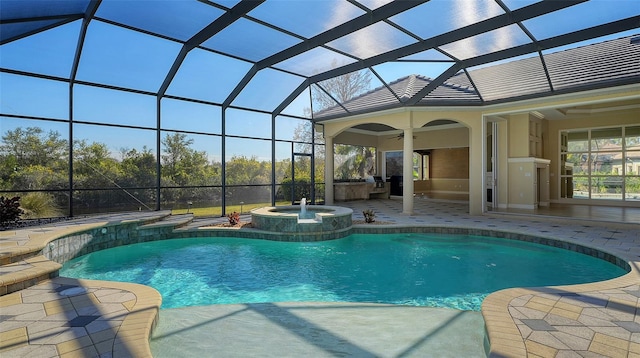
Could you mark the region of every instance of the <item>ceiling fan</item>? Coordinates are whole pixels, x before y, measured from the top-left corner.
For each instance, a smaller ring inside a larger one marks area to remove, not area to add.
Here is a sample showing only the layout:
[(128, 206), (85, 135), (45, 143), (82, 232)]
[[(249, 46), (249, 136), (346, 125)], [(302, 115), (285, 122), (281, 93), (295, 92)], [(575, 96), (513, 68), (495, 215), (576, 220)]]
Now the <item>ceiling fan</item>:
[[(389, 137), (388, 139), (393, 139), (400, 140), (404, 138), (404, 133), (401, 133), (396, 136)], [(416, 139), (416, 137), (414, 134), (413, 139)]]

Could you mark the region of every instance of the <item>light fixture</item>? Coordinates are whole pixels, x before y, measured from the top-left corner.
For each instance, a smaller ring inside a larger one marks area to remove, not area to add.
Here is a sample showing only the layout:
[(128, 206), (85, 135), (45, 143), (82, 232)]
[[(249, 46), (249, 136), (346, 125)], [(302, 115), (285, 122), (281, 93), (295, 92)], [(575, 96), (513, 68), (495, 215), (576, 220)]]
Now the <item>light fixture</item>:
[(534, 116), (540, 119), (544, 119), (545, 118), (544, 114), (540, 113), (542, 112), (534, 111), (529, 112)]

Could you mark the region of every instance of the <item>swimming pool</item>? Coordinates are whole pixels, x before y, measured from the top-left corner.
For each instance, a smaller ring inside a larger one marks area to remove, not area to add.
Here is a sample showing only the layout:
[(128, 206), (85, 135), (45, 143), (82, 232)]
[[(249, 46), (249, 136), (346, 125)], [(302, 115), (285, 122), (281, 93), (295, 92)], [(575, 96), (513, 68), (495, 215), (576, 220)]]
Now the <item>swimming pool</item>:
[(298, 301), (322, 301), (372, 302), (453, 308), (467, 310), (479, 310), (483, 299), (490, 293), (504, 288), (558, 285), (600, 281), (626, 274), (624, 269), (600, 259), (570, 251), (543, 245), (504, 239), (466, 235), (424, 234), (354, 234), (342, 239), (318, 242), (287, 242), (234, 238), (212, 238), (174, 239), (123, 246), (91, 253), (65, 263), (59, 274), (69, 277), (141, 283), (156, 288), (163, 296), (163, 308), (217, 304)]

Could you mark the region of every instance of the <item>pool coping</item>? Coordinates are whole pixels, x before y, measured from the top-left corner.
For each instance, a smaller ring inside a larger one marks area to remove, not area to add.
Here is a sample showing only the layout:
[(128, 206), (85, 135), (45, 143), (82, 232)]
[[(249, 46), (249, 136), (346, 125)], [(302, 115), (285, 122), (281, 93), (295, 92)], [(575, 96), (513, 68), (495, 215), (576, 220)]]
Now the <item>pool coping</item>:
[[(604, 248), (581, 244), (560, 238), (542, 237), (542, 239), (570, 247), (584, 247), (611, 256), (628, 265), (630, 272), (620, 277), (605, 281), (575, 285), (534, 288), (511, 288), (492, 293), (484, 300), (481, 311), (485, 320), (486, 332), (490, 342), (488, 349), (489, 356), (501, 357), (526, 356), (532, 349), (526, 343), (516, 321), (510, 311), (514, 301), (526, 296), (546, 296), (568, 292), (579, 293), (598, 292), (623, 287), (636, 285), (640, 282), (639, 263), (623, 252), (613, 252)], [(141, 339), (146, 340), (145, 349), (135, 351), (133, 356), (146, 357), (151, 356), (148, 342), (158, 317), (161, 298), (158, 292), (148, 286), (101, 281), (78, 280), (59, 277), (53, 278), (51, 282), (62, 283), (72, 280), (88, 287), (103, 287), (116, 288), (132, 292), (140, 303), (132, 307), (131, 318), (126, 318), (117, 336), (118, 345), (114, 345), (114, 352), (117, 347), (138, 347)], [(455, 233), (510, 238), (532, 238), (541, 239), (539, 235), (535, 236), (513, 231), (494, 229), (489, 230), (457, 225), (446, 226), (397, 224), (381, 225), (355, 224), (350, 229), (351, 233), (428, 232)], [(46, 248), (51, 241), (85, 230), (101, 228), (107, 225), (117, 226), (117, 223), (105, 221), (96, 223), (59, 228), (35, 235), (22, 245), (21, 249), (13, 251), (23, 253), (27, 247), (39, 247)], [(172, 230), (178, 225), (156, 223), (155, 226), (170, 228), (177, 238), (188, 236), (194, 237), (215, 236), (239, 236), (246, 237), (247, 233), (263, 234), (263, 230), (214, 227)], [(15, 302), (14, 294), (0, 296), (0, 308), (5, 307), (7, 302)], [(629, 342), (628, 352), (640, 353), (640, 343)], [(133, 220), (129, 222), (144, 223), (139, 220)], [(158, 215), (157, 221), (166, 215)], [(4, 275), (0, 275), (0, 280), (4, 279)]]
[[(522, 332), (518, 326), (517, 320), (511, 312), (516, 300), (523, 299), (530, 301), (536, 300), (540, 301), (549, 300), (550, 304), (548, 309), (542, 308), (537, 311), (544, 313), (553, 313), (553, 304), (559, 300), (553, 297), (561, 298), (568, 295), (596, 293), (626, 287), (637, 286), (640, 278), (637, 268), (633, 268), (631, 272), (613, 279), (598, 282), (581, 284), (532, 288), (511, 288), (498, 291), (487, 296), (483, 302), (481, 311), (485, 322), (486, 333), (490, 342), (489, 357), (525, 357), (529, 354), (536, 356), (557, 356), (559, 349), (551, 350), (547, 347), (542, 347), (535, 344), (527, 344)], [(624, 357), (631, 352), (640, 355), (640, 344), (636, 343), (634, 348), (627, 347)], [(607, 347), (601, 347), (600, 354), (607, 355)]]

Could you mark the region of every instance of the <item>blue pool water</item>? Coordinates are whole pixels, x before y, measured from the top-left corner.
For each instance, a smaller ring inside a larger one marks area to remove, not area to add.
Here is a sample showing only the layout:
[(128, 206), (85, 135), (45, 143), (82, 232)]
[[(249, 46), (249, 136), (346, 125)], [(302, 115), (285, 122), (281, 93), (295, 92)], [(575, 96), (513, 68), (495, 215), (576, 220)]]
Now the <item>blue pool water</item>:
[(67, 262), (60, 272), (61, 276), (102, 280), (134, 282), (154, 287), (163, 295), (162, 308), (215, 304), (298, 301), (339, 301), (388, 303), (479, 310), (482, 300), (490, 293), (504, 288), (558, 285), (599, 281), (623, 275), (627, 271), (610, 263), (586, 255), (547, 246), (503, 239), (462, 235), (416, 234), (378, 234), (374, 235), (352, 235), (343, 239), (310, 243), (297, 243), (235, 238), (176, 239), (129, 245), (92, 253)]

